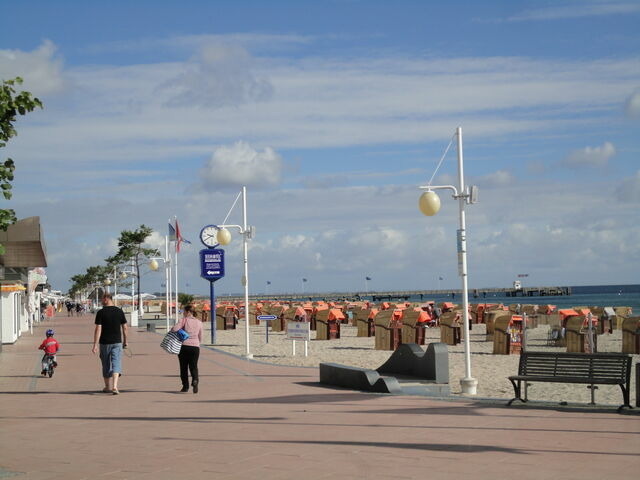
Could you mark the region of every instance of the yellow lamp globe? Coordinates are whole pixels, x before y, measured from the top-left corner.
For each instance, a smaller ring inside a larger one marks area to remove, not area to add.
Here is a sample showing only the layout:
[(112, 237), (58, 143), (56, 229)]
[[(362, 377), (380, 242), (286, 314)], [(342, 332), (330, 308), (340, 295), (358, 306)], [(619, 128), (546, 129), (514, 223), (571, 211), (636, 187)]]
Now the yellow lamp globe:
[(153, 259), (152, 259), (149, 264), (149, 268), (154, 271), (157, 271), (159, 267), (157, 260)]
[(217, 238), (217, 242), (221, 245), (228, 245), (231, 241), (231, 235), (229, 231), (225, 228), (220, 228), (216, 234)]
[(433, 191), (430, 190), (425, 192), (420, 196), (419, 201), (419, 208), (422, 213), (427, 216), (434, 216), (440, 210), (441, 204), (439, 196)]
[(104, 284), (108, 286), (109, 285), (112, 283), (110, 279), (108, 277), (106, 280), (105, 278)]

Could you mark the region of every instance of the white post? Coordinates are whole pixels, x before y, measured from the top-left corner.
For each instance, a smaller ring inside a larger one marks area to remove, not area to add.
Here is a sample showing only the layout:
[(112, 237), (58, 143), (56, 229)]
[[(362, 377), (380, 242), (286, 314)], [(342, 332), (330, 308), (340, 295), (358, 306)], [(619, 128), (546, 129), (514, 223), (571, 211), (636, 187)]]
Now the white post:
[(118, 280), (117, 273), (117, 269), (118, 268), (114, 267), (114, 305), (117, 306), (117, 278)]
[(167, 309), (167, 313), (168, 321), (170, 321), (173, 315), (172, 310), (171, 304), (173, 301), (173, 261), (171, 256), (170, 249), (171, 242), (169, 241), (169, 245), (168, 250), (167, 257), (169, 264), (168, 275), (167, 294), (168, 300)]
[(134, 273), (135, 272), (134, 268), (134, 264), (133, 257), (131, 262), (132, 266), (131, 274), (132, 282), (132, 288), (131, 301), (132, 299), (131, 306), (131, 310), (132, 316), (135, 309), (135, 283), (136, 277)]
[(304, 353), (305, 351), (304, 356), (307, 357), (308, 355), (308, 341), (305, 340), (304, 343)]
[(595, 353), (594, 343), (593, 332), (593, 321), (592, 314), (590, 311), (587, 315), (588, 323), (588, 341), (590, 352), (588, 353)]
[(165, 254), (164, 259), (165, 281), (165, 292), (166, 328), (168, 333), (170, 325), (169, 318), (170, 307), (169, 286), (170, 274), (168, 262), (168, 248), (169, 243), (168, 236), (167, 234), (165, 237)]
[(176, 236), (176, 248), (174, 249), (175, 267), (175, 281), (174, 285), (175, 297), (175, 314), (174, 325), (178, 323), (179, 320), (178, 315), (178, 298), (179, 293), (178, 280), (178, 240)]
[(296, 341), (294, 340), (292, 340), (292, 355), (295, 356), (296, 354), (296, 347), (295, 349)]
[(458, 233), (458, 251), (460, 266), (460, 276), (462, 277), (463, 313), (464, 332), (465, 368), (465, 377), (460, 380), (461, 388), (463, 394), (475, 395), (477, 391), (477, 380), (471, 376), (470, 335), (470, 328), (468, 309), (468, 283), (467, 272), (466, 239), (465, 202), (466, 203), (463, 164), (462, 128), (457, 126), (458, 173), (459, 185), (458, 199), (459, 203), (459, 215), (460, 229)]
[(249, 317), (249, 293), (248, 258), (248, 241), (247, 210), (246, 187), (242, 186), (243, 208), (243, 242), (244, 264), (244, 274), (243, 281), (244, 285), (245, 321), (245, 339), (246, 345), (245, 358), (253, 358), (253, 356), (250, 352), (250, 340)]

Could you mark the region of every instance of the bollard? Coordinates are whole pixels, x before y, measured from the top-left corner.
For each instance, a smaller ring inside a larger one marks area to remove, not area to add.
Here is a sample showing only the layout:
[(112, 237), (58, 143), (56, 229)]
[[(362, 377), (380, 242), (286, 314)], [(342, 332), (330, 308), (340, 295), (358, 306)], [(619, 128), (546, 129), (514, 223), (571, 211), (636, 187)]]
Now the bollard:
[(155, 323), (148, 323), (147, 322), (146, 327), (147, 332), (154, 332), (156, 331), (155, 327)]

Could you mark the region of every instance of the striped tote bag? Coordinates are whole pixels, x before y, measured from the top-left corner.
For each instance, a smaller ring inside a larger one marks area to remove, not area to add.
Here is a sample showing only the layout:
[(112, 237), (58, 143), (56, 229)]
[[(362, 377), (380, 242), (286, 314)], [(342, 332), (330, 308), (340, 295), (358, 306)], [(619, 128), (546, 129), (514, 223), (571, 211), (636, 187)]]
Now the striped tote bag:
[(161, 347), (167, 352), (171, 354), (179, 354), (181, 349), (182, 343), (177, 333), (178, 332), (169, 331), (163, 339), (161, 343)]

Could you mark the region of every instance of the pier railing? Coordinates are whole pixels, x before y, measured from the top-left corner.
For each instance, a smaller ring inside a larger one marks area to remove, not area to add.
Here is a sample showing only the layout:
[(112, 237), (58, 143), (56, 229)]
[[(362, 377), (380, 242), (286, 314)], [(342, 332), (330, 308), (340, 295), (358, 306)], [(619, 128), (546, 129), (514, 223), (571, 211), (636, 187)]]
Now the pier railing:
[[(301, 301), (320, 298), (328, 300), (348, 300), (371, 299), (375, 301), (394, 300), (407, 300), (412, 297), (418, 297), (422, 300), (427, 300), (431, 297), (451, 296), (455, 298), (461, 296), (461, 290), (455, 289), (441, 289), (435, 290), (391, 291), (351, 292), (319, 292), (264, 294), (249, 295), (249, 300), (297, 300)], [(471, 289), (469, 293), (470, 299), (481, 301), (487, 294), (500, 293), (508, 297), (558, 296), (571, 295), (571, 287), (562, 286), (544, 287), (523, 287), (519, 289), (509, 288), (493, 288)], [(242, 300), (244, 295), (219, 296), (219, 300)]]

